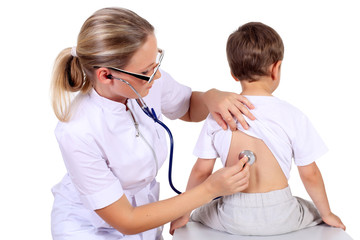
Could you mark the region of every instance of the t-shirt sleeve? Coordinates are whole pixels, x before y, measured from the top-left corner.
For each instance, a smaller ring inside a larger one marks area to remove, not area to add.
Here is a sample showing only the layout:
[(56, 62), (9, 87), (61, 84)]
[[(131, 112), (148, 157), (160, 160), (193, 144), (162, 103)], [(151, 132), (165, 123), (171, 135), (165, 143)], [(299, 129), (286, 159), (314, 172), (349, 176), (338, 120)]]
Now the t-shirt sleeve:
[(193, 152), (194, 155), (199, 158), (208, 159), (218, 158), (219, 156), (214, 145), (212, 133), (210, 129), (211, 126), (209, 122), (209, 116), (205, 121), (197, 141)]
[(298, 166), (304, 166), (310, 164), (319, 158), (326, 153), (328, 149), (324, 142), (310, 121), (305, 115), (301, 115), (297, 120), (296, 127), (296, 133), (293, 140), (293, 145), (294, 163)]
[(91, 137), (87, 136), (89, 138), (83, 139), (73, 134), (62, 132), (61, 136), (58, 136), (58, 141), (63, 158), (70, 177), (76, 189), (79, 191), (81, 200), (87, 208), (94, 210), (103, 208), (118, 200), (124, 194), (123, 189), (119, 180), (113, 173), (107, 164), (96, 144)]
[(162, 87), (161, 110), (164, 115), (168, 118), (173, 120), (181, 117), (188, 111), (190, 104), (190, 99), (192, 92), (191, 88), (181, 84), (174, 80), (169, 74), (162, 70), (161, 72), (163, 85)]

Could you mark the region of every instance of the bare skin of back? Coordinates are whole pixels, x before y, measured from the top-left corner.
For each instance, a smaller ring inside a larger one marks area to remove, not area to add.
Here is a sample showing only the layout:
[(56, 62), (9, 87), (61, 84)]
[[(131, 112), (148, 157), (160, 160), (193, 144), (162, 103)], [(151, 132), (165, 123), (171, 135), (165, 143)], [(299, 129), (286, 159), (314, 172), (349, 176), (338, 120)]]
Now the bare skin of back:
[(282, 189), (288, 186), (288, 182), (286, 178), (277, 161), (265, 143), (261, 140), (250, 136), (246, 134), (241, 131), (234, 131), (232, 134), (232, 138), (230, 147), (226, 163), (226, 167), (234, 165), (238, 161), (238, 157), (240, 153), (244, 150), (249, 150), (255, 153), (256, 159), (252, 166), (251, 164), (250, 171), (250, 176), (249, 185), (247, 189), (241, 192), (250, 193), (262, 193)]

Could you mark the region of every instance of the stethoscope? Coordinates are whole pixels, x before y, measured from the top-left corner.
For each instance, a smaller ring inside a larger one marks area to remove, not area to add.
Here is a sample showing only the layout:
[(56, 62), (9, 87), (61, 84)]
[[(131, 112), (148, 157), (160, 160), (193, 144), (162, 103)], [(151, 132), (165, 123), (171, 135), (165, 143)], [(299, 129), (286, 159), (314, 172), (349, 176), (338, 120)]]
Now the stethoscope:
[[(117, 78), (111, 75), (107, 75), (108, 78), (113, 79), (119, 80), (128, 85), (132, 90), (138, 97), (136, 100), (139, 106), (142, 110), (149, 118), (153, 119), (155, 123), (157, 123), (165, 129), (169, 136), (170, 144), (169, 162), (168, 177), (169, 184), (172, 190), (178, 194), (181, 194), (182, 192), (175, 188), (175, 187), (172, 181), (172, 175), (173, 155), (174, 143), (173, 136), (170, 130), (163, 122), (159, 120), (155, 111), (152, 107), (150, 111), (150, 109), (146, 104), (142, 97), (141, 96), (133, 86), (127, 81), (120, 78)], [(252, 151), (248, 150), (245, 150), (240, 153), (238, 158), (240, 159), (244, 157), (245, 155), (248, 159), (248, 162), (251, 166), (255, 161), (255, 155)], [(144, 140), (149, 147), (151, 148), (156, 164), (156, 174), (158, 170), (158, 164), (155, 152), (151, 146), (147, 141), (141, 134), (138, 128), (137, 129), (137, 124), (134, 117), (132, 113), (130, 114), (132, 115), (134, 122), (135, 126), (139, 134)]]
[[(165, 129), (169, 136), (170, 142), (169, 164), (168, 174), (168, 178), (169, 184), (173, 191), (177, 193), (177, 194), (181, 194), (182, 192), (177, 189), (174, 185), (172, 181), (172, 175), (173, 155), (173, 151), (174, 145), (173, 136), (170, 130), (163, 122), (159, 120), (155, 111), (152, 107), (150, 111), (150, 109), (142, 98), (141, 96), (131, 84), (125, 80), (111, 76), (108, 77), (110, 77), (123, 82), (129, 86), (134, 92), (138, 97), (136, 100), (139, 106), (146, 115), (160, 125)], [(252, 151), (248, 150), (244, 150), (239, 154), (238, 158), (239, 160), (245, 156), (246, 156), (248, 160), (247, 160), (250, 165), (254, 163), (256, 158), (254, 153)], [(150, 145), (146, 142), (150, 147), (152, 150), (154, 155), (156, 156), (154, 151)], [(155, 159), (156, 163), (157, 165), (157, 159), (156, 161)]]
[[(120, 78), (117, 78), (111, 75), (106, 76), (111, 79), (114, 79), (119, 80), (123, 82), (129, 86), (138, 97), (136, 100), (139, 106), (142, 110), (149, 118), (153, 119), (155, 123), (157, 123), (165, 129), (169, 136), (170, 144), (169, 162), (168, 177), (169, 184), (173, 191), (177, 193), (177, 194), (181, 194), (182, 192), (176, 189), (172, 181), (172, 171), (173, 157), (173, 153), (174, 145), (173, 136), (169, 128), (160, 120), (159, 120), (155, 111), (152, 107), (150, 111), (150, 109), (146, 104), (142, 97), (141, 96), (133, 86), (127, 81)], [(155, 157), (156, 167), (157, 165), (156, 155), (155, 153), (151, 146), (147, 143), (146, 139), (143, 138), (147, 144), (151, 149)]]
[(251, 166), (255, 161), (256, 158), (254, 153), (252, 151), (248, 150), (245, 150), (241, 152), (238, 157), (239, 160), (243, 158), (245, 156), (246, 156), (248, 160), (247, 161)]

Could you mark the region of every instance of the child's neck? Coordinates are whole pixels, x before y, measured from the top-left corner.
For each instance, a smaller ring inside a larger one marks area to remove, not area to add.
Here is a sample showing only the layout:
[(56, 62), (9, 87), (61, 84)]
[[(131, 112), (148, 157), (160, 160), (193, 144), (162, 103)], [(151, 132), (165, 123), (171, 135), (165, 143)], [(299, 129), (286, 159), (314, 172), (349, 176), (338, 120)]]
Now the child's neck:
[(247, 82), (246, 84), (244, 83), (240, 84), (242, 85), (242, 90), (241, 95), (260, 96), (272, 96), (273, 91), (270, 87), (265, 84), (261, 84), (260, 82)]

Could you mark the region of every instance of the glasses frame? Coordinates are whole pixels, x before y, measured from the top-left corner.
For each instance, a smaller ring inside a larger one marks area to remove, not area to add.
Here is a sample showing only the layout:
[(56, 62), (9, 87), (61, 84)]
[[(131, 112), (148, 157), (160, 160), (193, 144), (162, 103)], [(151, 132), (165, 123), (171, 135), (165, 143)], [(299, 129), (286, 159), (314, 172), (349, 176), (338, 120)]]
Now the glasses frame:
[[(153, 81), (154, 77), (156, 74), (161, 64), (162, 60), (164, 56), (164, 50), (160, 49), (158, 49), (159, 54), (160, 52), (159, 60), (156, 66), (155, 67), (153, 72), (151, 76), (148, 76), (131, 72), (127, 71), (117, 68), (109, 66), (104, 66), (102, 67), (106, 68), (123, 73), (129, 75), (130, 75), (137, 78), (149, 82), (147, 83), (151, 83)], [(99, 66), (94, 66), (94, 68), (102, 68)]]

